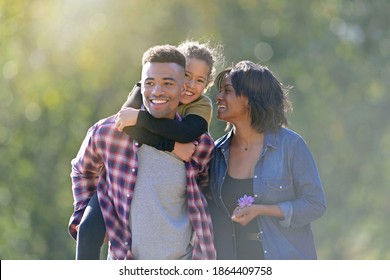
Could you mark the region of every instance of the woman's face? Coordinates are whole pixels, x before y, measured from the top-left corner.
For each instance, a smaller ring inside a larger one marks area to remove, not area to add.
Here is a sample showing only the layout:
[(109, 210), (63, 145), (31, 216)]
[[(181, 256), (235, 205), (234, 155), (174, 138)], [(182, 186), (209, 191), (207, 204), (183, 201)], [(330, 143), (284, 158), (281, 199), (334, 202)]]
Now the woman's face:
[(206, 62), (202, 60), (194, 58), (189, 58), (186, 63), (185, 80), (186, 89), (185, 94), (181, 96), (180, 103), (183, 104), (188, 104), (198, 99), (203, 93), (207, 85), (208, 81), (208, 77), (210, 69)]
[(236, 96), (236, 92), (232, 84), (230, 75), (227, 75), (223, 80), (220, 87), (219, 92), (216, 97), (217, 109), (217, 119), (222, 120), (233, 123), (233, 124), (241, 120), (248, 120), (250, 116), (249, 117), (249, 113), (248, 98), (242, 95), (240, 96)]

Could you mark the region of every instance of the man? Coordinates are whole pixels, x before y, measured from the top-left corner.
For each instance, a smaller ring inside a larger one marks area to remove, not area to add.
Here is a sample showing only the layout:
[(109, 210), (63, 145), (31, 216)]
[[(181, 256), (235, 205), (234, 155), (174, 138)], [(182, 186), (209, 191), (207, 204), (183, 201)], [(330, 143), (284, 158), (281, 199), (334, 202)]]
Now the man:
[[(206, 201), (199, 188), (207, 186), (207, 168), (214, 145), (211, 137), (205, 133), (200, 137), (191, 160), (185, 163), (171, 153), (163, 152), (146, 145), (141, 145), (124, 133), (115, 128), (115, 116), (100, 121), (90, 128), (77, 156), (72, 162), (72, 179), (74, 200), (74, 212), (70, 221), (69, 232), (75, 239), (77, 235), (77, 228), (90, 198), (97, 191), (99, 201), (109, 240), (109, 259), (216, 259), (212, 235), (212, 229)], [(144, 105), (151, 115), (157, 118), (180, 118), (176, 112), (180, 97), (185, 91), (184, 80), (185, 57), (172, 45), (155, 46), (144, 53), (142, 61), (142, 70), (141, 87)]]

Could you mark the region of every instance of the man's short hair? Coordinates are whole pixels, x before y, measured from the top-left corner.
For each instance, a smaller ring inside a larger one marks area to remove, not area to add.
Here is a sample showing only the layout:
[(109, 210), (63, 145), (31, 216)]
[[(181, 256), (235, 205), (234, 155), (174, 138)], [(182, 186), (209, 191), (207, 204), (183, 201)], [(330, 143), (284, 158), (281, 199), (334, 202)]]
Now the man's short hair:
[(161, 45), (155, 46), (149, 49), (143, 54), (142, 61), (142, 65), (149, 62), (168, 63), (175, 63), (182, 66), (185, 70), (186, 63), (186, 59), (184, 55), (174, 46), (170, 45), (166, 44), (168, 45)]

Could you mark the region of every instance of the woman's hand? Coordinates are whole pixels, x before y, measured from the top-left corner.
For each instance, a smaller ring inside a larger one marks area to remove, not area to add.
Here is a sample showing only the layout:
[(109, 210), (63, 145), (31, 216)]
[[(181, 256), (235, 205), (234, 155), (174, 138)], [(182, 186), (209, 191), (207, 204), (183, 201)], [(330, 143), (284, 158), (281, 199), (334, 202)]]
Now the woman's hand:
[(259, 205), (250, 205), (242, 208), (241, 207), (237, 207), (234, 211), (232, 217), (231, 217), (233, 221), (238, 223), (244, 226), (251, 222), (254, 219), (259, 215)]
[(232, 216), (232, 220), (235, 222), (239, 223), (244, 226), (246, 225), (258, 216), (266, 216), (275, 217), (280, 219), (284, 219), (283, 214), (279, 206), (277, 205), (254, 204), (253, 204), (240, 208), (242, 207), (237, 207), (234, 211)]
[(115, 116), (116, 128), (120, 131), (122, 132), (124, 127), (128, 126), (132, 126), (136, 125), (137, 120), (139, 112), (139, 110), (137, 109), (132, 108), (128, 107), (128, 108), (121, 109)]

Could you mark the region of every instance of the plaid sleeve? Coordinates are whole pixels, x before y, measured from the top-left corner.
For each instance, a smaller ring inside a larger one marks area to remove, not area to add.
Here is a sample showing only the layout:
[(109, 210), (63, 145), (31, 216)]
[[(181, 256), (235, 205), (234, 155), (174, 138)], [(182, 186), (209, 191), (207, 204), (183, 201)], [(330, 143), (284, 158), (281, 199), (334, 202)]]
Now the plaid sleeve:
[(201, 188), (207, 187), (208, 183), (208, 175), (207, 177), (209, 163), (212, 157), (212, 152), (214, 148), (214, 142), (211, 136), (205, 133), (198, 139), (198, 144), (192, 158), (192, 161), (196, 163), (198, 167), (197, 182), (198, 186)]
[(68, 231), (75, 240), (77, 236), (76, 226), (80, 223), (82, 217), (91, 197), (96, 191), (99, 175), (103, 167), (102, 161), (99, 155), (96, 151), (93, 139), (96, 128), (96, 125), (89, 129), (76, 157), (71, 162), (72, 171), (71, 172), (72, 190), (74, 201), (73, 205), (74, 207), (74, 211), (70, 219)]

